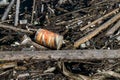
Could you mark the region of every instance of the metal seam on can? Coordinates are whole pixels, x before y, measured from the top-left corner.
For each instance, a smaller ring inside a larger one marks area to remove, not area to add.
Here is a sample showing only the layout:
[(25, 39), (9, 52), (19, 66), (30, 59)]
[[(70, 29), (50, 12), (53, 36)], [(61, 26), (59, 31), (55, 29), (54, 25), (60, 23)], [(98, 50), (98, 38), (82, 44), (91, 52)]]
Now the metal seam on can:
[(36, 40), (41, 29), (38, 29), (38, 30), (35, 35), (35, 40)]
[(52, 40), (52, 44), (51, 44), (55, 49), (55, 44), (54, 46), (55, 42), (55, 38), (53, 36)]
[(54, 38), (54, 42), (57, 49), (57, 41), (56, 40), (58, 39), (55, 39), (59, 36), (58, 35)]
[(56, 42), (57, 44), (57, 49), (60, 49), (61, 46), (63, 41), (63, 36), (59, 36), (59, 37), (55, 39), (60, 39), (55, 41), (58, 41)]

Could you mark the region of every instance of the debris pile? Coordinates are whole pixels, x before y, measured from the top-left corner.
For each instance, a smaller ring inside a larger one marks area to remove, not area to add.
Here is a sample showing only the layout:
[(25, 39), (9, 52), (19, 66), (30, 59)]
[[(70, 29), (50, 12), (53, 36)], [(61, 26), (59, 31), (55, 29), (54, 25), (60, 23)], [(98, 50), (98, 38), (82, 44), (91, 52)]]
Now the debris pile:
[[(49, 31), (51, 31), (56, 34), (56, 33), (63, 37), (63, 39), (64, 40), (60, 39), (57, 41), (59, 42), (54, 44), (56, 45), (61, 44), (59, 49), (63, 50), (70, 49), (119, 49), (119, 22), (120, 16), (119, 9), (120, 1), (118, 0), (114, 1), (102, 0), (101, 1), (97, 0), (85, 0), (81, 1), (73, 0), (45, 0), (40, 1), (40, 0), (36, 1), (36, 0), (31, 1), (25, 0), (19, 0), (17, 1), (13, 0), (9, 0), (11, 1), (5, 3), (9, 3), (8, 5), (4, 6), (1, 5), (0, 10), (0, 15), (1, 19), (0, 26), (0, 48), (2, 51), (5, 50), (19, 50), (17, 51), (28, 49), (32, 46), (34, 47), (36, 46), (32, 45), (27, 45), (21, 46), (21, 43), (23, 39), (22, 37), (25, 35), (29, 36), (33, 42), (37, 42), (35, 39), (35, 35), (38, 31), (40, 29), (45, 29)], [(49, 46), (49, 42), (52, 44), (51, 42), (53, 38), (52, 39), (52, 34), (50, 39), (47, 39), (50, 41), (44, 42), (44, 41), (40, 44), (39, 45), (43, 44), (43, 46), (50, 50), (56, 48), (47, 47), (46, 46), (47, 43)], [(35, 48), (35, 50), (45, 50), (43, 49), (37, 49)], [(47, 36), (50, 34), (48, 33), (45, 34), (49, 34), (45, 36)], [(15, 44), (18, 43), (19, 45)], [(62, 40), (63, 41), (59, 41), (60, 40)]]

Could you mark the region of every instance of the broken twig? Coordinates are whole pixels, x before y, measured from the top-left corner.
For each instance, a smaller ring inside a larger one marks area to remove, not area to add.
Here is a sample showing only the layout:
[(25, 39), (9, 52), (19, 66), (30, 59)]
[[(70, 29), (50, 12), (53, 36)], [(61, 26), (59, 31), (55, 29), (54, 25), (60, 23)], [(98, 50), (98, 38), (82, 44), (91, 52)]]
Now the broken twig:
[(120, 74), (113, 71), (105, 71), (97, 74), (103, 74), (105, 76), (102, 78), (110, 76), (117, 78), (120, 78)]
[(22, 29), (11, 26), (0, 24), (0, 28), (10, 29), (16, 31), (18, 31), (24, 33), (33, 34), (33, 32), (31, 31), (29, 31)]
[(2, 21), (6, 20), (7, 17), (9, 12), (11, 9), (11, 8), (13, 5), (15, 1), (16, 0), (12, 0), (11, 2), (4, 13), (3, 17), (1, 19)]
[(89, 40), (98, 34), (98, 33), (107, 28), (113, 23), (120, 18), (120, 13), (119, 13), (105, 23), (93, 31), (91, 32), (87, 35), (83, 37), (75, 42), (74, 43), (74, 47), (77, 48), (78, 47), (83, 43)]
[(19, 12), (20, 4), (20, 0), (17, 0), (16, 7), (16, 8), (15, 21), (14, 26), (17, 26), (18, 25), (19, 17)]
[(64, 75), (74, 80), (91, 80), (91, 78), (90, 77), (79, 74), (75, 74), (67, 70), (65, 65), (64, 62), (58, 62), (58, 66), (61, 70)]
[(9, 62), (11, 63), (0, 64), (0, 71), (2, 69), (13, 68), (18, 65), (14, 62)]
[(31, 21), (31, 25), (33, 22), (34, 15), (35, 9), (35, 4), (36, 0), (33, 0), (33, 5), (32, 14)]
[(101, 21), (111, 15), (115, 13), (120, 9), (118, 8), (109, 13), (98, 19), (89, 24), (85, 26), (80, 29), (82, 31), (91, 26), (99, 22), (100, 21)]

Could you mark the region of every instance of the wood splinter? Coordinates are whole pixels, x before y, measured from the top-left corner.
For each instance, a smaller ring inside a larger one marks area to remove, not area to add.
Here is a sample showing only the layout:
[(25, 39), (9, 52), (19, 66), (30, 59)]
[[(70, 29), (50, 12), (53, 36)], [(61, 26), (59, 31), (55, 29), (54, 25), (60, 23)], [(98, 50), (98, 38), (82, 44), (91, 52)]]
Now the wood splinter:
[(74, 47), (77, 48), (78, 47), (83, 43), (89, 40), (98, 34), (98, 33), (107, 28), (112, 24), (119, 19), (120, 19), (120, 13), (119, 13), (105, 23), (101, 25), (101, 26), (97, 28), (93, 31), (91, 32), (87, 35), (81, 38), (75, 42), (74, 43)]

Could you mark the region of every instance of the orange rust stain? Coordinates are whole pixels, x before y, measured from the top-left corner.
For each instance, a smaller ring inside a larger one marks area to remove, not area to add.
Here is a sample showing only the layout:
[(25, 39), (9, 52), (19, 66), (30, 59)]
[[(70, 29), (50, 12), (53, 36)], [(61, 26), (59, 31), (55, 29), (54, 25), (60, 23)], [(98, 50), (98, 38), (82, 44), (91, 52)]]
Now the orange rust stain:
[(55, 42), (57, 36), (59, 35), (57, 34), (44, 29), (43, 29), (39, 30), (39, 31), (36, 36), (36, 40), (39, 44), (44, 45), (49, 47), (56, 48), (56, 44), (55, 46), (56, 42), (55, 44), (56, 40)]

